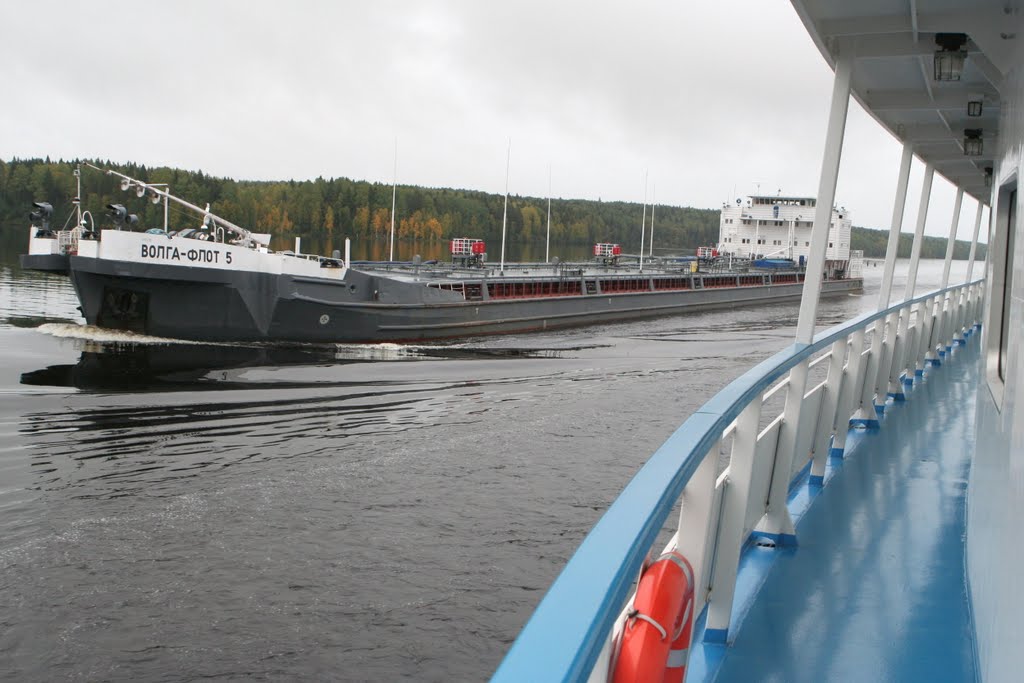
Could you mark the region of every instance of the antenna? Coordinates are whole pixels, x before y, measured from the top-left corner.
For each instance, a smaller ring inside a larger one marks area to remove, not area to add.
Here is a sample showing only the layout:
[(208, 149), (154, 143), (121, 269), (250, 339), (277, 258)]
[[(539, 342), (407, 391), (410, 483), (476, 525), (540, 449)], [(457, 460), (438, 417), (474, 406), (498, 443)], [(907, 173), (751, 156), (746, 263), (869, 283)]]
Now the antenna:
[(649, 256), (653, 258), (654, 229), (654, 218), (656, 202), (655, 200), (656, 194), (656, 184), (652, 184), (651, 213), (651, 230)]
[(648, 172), (645, 168), (644, 193), (641, 237), (641, 245), (639, 261), (639, 269), (642, 273), (643, 263), (643, 248), (645, 240), (647, 197)]
[(397, 191), (397, 136), (394, 142), (394, 159), (393, 182), (393, 196), (391, 216), (390, 246), (389, 261), (394, 263), (394, 248), (395, 226), (396, 195)]
[(552, 168), (549, 162), (549, 182), (547, 216), (547, 237), (546, 242), (545, 263), (551, 262), (549, 254), (550, 248), (551, 212), (551, 190)]
[(500, 272), (504, 273), (506, 235), (507, 219), (508, 194), (511, 144), (511, 137), (508, 141), (506, 168), (506, 176), (505, 195), (502, 228), (502, 238), (501, 253)]

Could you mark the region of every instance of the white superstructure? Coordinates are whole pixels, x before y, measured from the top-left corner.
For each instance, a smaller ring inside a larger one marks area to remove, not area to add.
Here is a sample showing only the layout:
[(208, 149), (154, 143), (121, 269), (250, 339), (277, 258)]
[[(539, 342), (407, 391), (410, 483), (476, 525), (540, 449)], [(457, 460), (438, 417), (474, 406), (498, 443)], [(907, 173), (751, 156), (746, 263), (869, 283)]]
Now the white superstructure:
[[(752, 195), (744, 199), (737, 199), (735, 204), (724, 204), (721, 211), (719, 243), (719, 251), (741, 257), (791, 258), (795, 261), (808, 260), (816, 201), (814, 197)], [(845, 261), (850, 260), (851, 218), (846, 208), (832, 207), (826, 260)]]

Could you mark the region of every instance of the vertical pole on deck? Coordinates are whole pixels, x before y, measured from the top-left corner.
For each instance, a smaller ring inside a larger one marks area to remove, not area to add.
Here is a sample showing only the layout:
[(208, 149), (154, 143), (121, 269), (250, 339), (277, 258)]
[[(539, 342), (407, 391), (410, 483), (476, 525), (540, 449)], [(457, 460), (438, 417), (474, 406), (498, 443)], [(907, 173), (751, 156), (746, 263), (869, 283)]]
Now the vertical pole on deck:
[(888, 308), (891, 301), (891, 294), (895, 263), (898, 254), (899, 238), (902, 227), (909, 182), (909, 177), (913, 155), (912, 145), (909, 141), (904, 143), (898, 180), (897, 191), (893, 211), (884, 267), (882, 284), (879, 295), (878, 311)]
[[(924, 176), (918, 212), (918, 216), (911, 256), (910, 266), (904, 300), (912, 298), (916, 282), (916, 276), (924, 227), (934, 173), (934, 166), (930, 163), (925, 165)], [(904, 395), (899, 371), (905, 367), (905, 362), (910, 350), (909, 328), (910, 306), (901, 309), (893, 355), (888, 369), (889, 385), (889, 392), (899, 399)], [(913, 370), (906, 379), (912, 384), (913, 378)]]
[(393, 189), (391, 219), (390, 232), (389, 262), (394, 262), (394, 249), (395, 227), (395, 218), (397, 191), (397, 137), (395, 143), (394, 163), (393, 172)]
[(507, 218), (508, 192), (509, 180), (510, 159), (511, 141), (509, 137), (507, 152), (506, 171), (506, 178), (505, 195), (502, 228), (502, 239), (500, 265), (500, 272), (504, 274)]
[[(934, 165), (926, 162), (922, 189), (904, 296), (905, 301), (913, 298), (916, 287), (916, 283), (924, 232), (930, 200), (930, 196), (934, 175)], [(912, 383), (918, 364), (916, 353), (918, 336), (923, 328), (924, 306), (919, 306), (913, 334), (909, 334), (909, 323), (910, 309), (906, 309), (905, 319), (900, 324), (903, 339), (901, 356), (895, 370), (905, 367), (907, 371), (905, 382)]]
[[(960, 217), (964, 192), (963, 187), (958, 187), (945, 256), (942, 279), (940, 289), (948, 288), (951, 267)], [(942, 294), (937, 300), (934, 313), (935, 325), (934, 332), (929, 340), (929, 354), (934, 355), (936, 346), (941, 345), (939, 352), (940, 357), (946, 354), (946, 328), (947, 310), (946, 302), (949, 298), (948, 294)], [(949, 308), (953, 308), (951, 300)]]
[(650, 247), (647, 255), (652, 258), (653, 256), (654, 230), (655, 211), (656, 203), (656, 183), (652, 187), (651, 223), (650, 243)]
[(981, 227), (984, 204), (979, 201), (976, 213), (975, 223), (971, 245), (969, 253), (968, 268), (967, 270), (966, 281), (970, 281), (973, 274), (973, 270), (975, 262), (977, 245)]
[(645, 239), (647, 200), (647, 193), (648, 173), (645, 169), (644, 191), (643, 210), (641, 229), (641, 240), (639, 256), (639, 271), (643, 272), (643, 256)]
[[(967, 275), (964, 282), (970, 282), (973, 272), (975, 262), (977, 242), (979, 237), (982, 220), (983, 205), (980, 201), (977, 210), (975, 224), (969, 256)], [(972, 313), (972, 318), (965, 321), (964, 327), (971, 328), (977, 322), (973, 315), (973, 310), (970, 299), (968, 299), (965, 290), (965, 308)]]
[(926, 163), (924, 171), (924, 176), (910, 261), (907, 281), (904, 294), (904, 300), (913, 298), (916, 282), (924, 231), (930, 200), (930, 196), (934, 174), (934, 164)]
[[(851, 55), (840, 55), (837, 59), (827, 132), (817, 195), (811, 241), (795, 339), (797, 345), (809, 345), (813, 339), (823, 277), (823, 272), (842, 149), (849, 102), (852, 59)], [(797, 436), (809, 370), (807, 360), (791, 369), (782, 426), (780, 431), (767, 504), (767, 512), (758, 529), (775, 537), (780, 544), (796, 544), (795, 531), (786, 504), (794, 457), (807, 457), (807, 453), (796, 454), (798, 441)]]
[[(912, 144), (905, 140), (903, 147), (884, 266), (882, 283), (878, 301), (878, 312), (887, 309), (891, 301), (892, 284), (907, 196), (913, 151)], [(896, 317), (890, 314), (884, 319), (877, 322), (873, 336), (869, 363), (862, 401), (862, 405), (866, 406), (871, 403), (876, 406), (885, 406), (889, 368), (884, 362), (885, 357), (891, 357), (897, 326)], [(863, 416), (869, 420), (877, 418), (875, 414)]]
[(547, 201), (547, 231), (546, 240), (545, 263), (550, 263), (550, 240), (551, 218), (551, 199), (552, 177), (552, 168), (549, 163), (549, 189)]

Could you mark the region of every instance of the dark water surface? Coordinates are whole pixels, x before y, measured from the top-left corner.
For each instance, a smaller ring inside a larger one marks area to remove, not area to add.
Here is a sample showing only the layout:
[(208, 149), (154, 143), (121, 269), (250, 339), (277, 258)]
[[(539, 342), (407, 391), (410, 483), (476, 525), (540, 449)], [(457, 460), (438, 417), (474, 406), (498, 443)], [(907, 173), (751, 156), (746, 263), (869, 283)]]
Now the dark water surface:
[[(84, 328), (67, 279), (21, 272), (10, 248), (0, 255), (0, 678), (11, 681), (248, 679), (481, 680), (488, 677), (551, 581), (596, 519), (645, 460), (690, 413), (733, 378), (792, 339), (797, 305), (764, 306), (565, 331), (420, 346), (276, 347), (169, 343)], [(828, 326), (874, 307), (881, 268), (866, 268), (866, 295), (825, 302), (819, 320)], [(938, 285), (942, 262), (922, 264), (922, 286)]]

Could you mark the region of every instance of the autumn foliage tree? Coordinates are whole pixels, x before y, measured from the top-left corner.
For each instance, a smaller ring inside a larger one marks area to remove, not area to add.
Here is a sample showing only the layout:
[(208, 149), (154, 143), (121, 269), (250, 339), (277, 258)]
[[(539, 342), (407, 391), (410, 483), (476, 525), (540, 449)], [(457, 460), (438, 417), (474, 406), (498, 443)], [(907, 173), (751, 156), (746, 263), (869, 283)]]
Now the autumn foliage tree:
[[(288, 248), (298, 235), (309, 249), (329, 253), (341, 239), (387, 241), (391, 232), (391, 185), (340, 178), (318, 179), (306, 181), (247, 181), (219, 178), (195, 171), (93, 160), (94, 165), (115, 170), (147, 182), (168, 183), (172, 193), (202, 207), (209, 203), (212, 211), (244, 227), (272, 234), (274, 248)], [(472, 237), (500, 241), (504, 196), (475, 191), (400, 186), (397, 191), (396, 224), (398, 240), (434, 243), (454, 237)], [(642, 207), (636, 203), (562, 199), (551, 200), (551, 239), (553, 244), (584, 244), (607, 241), (620, 243), (627, 252), (639, 250)], [(72, 208), (71, 200), (75, 191), (74, 162), (41, 159), (0, 161), (0, 222), (23, 222), (32, 201), (50, 201), (62, 221)], [(682, 251), (718, 242), (719, 210), (658, 205), (656, 230), (658, 246)], [(104, 225), (104, 206), (109, 203), (121, 203), (140, 216), (143, 227), (163, 226), (163, 207), (121, 192), (118, 178), (83, 168), (83, 207), (91, 210)], [(508, 208), (508, 239), (513, 242), (542, 244), (547, 239), (547, 199), (512, 196)], [(886, 235), (855, 227), (852, 243), (870, 256), (884, 256)], [(172, 204), (171, 228), (197, 227), (202, 218)], [(927, 237), (921, 253), (925, 258), (942, 258), (945, 240)], [(968, 243), (959, 243), (954, 256), (966, 259)]]

